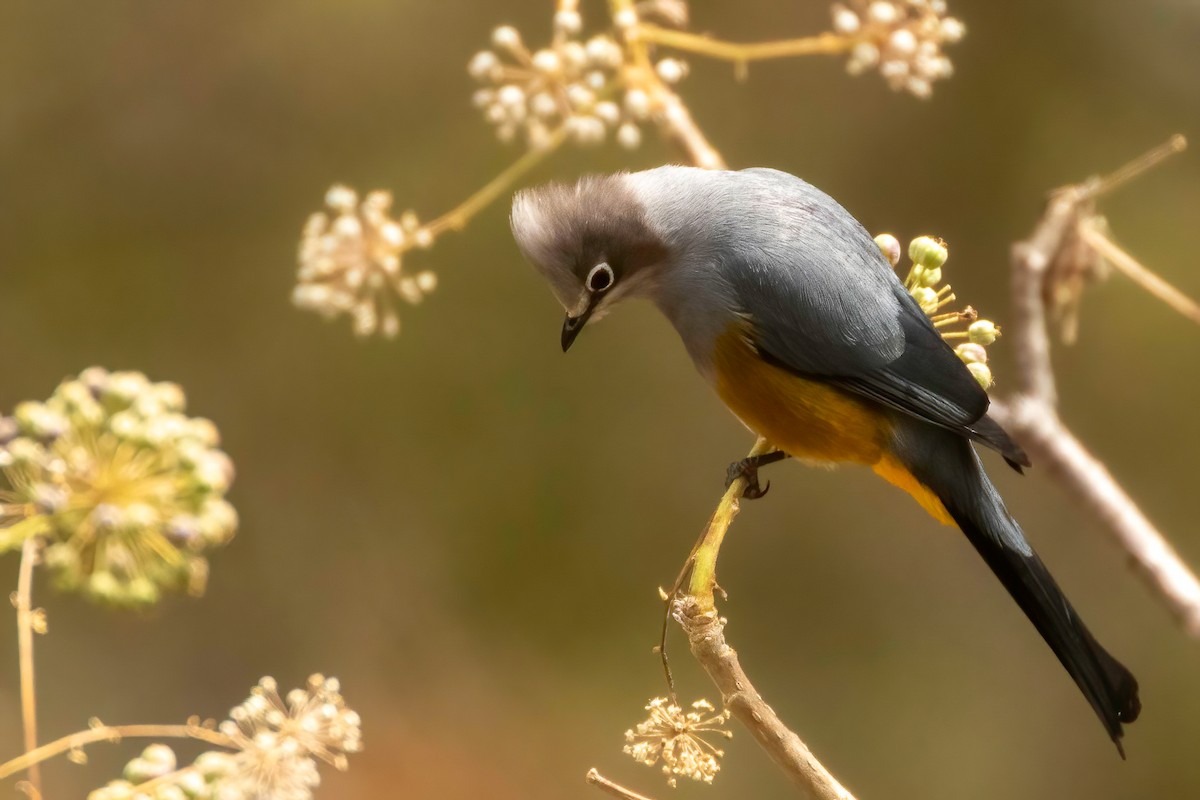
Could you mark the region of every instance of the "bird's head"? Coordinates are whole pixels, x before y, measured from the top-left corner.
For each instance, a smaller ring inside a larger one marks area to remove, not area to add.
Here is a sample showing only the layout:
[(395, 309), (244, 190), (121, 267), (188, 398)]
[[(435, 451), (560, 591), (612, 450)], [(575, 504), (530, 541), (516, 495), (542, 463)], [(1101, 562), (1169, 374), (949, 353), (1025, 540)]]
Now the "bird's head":
[(563, 350), (567, 350), (589, 320), (597, 320), (622, 298), (646, 292), (656, 268), (665, 262), (666, 247), (647, 222), (644, 208), (624, 174), (585, 177), (574, 184), (551, 184), (520, 192), (515, 196), (510, 220), (513, 234), (522, 253), (543, 275), (566, 312), (561, 338)]

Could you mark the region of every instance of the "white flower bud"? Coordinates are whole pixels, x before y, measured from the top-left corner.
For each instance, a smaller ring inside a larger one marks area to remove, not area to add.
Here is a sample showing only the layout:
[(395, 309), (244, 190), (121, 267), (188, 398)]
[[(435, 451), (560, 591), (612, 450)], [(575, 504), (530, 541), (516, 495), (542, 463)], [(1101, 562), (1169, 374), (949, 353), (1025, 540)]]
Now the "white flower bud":
[(535, 116), (542, 118), (549, 118), (554, 116), (559, 112), (558, 104), (552, 95), (546, 92), (539, 92), (532, 97), (529, 104), (531, 110)]
[(880, 0), (869, 5), (868, 10), (868, 17), (871, 22), (881, 25), (890, 25), (896, 22), (900, 13), (896, 6), (891, 2), (885, 2)]
[(928, 99), (932, 94), (932, 86), (928, 80), (920, 77), (909, 77), (904, 84), (904, 88), (917, 98), (924, 99)]
[(965, 25), (959, 20), (955, 18), (944, 18), (941, 22), (940, 31), (942, 38), (946, 41), (952, 43), (960, 41), (965, 34)]
[(596, 104), (594, 111), (595, 115), (603, 121), (607, 125), (614, 126), (619, 122), (621, 113), (619, 108), (616, 103), (609, 101), (604, 101)]
[(907, 57), (914, 55), (917, 49), (917, 41), (916, 37), (912, 31), (906, 28), (902, 28), (892, 33), (888, 40), (888, 50), (898, 56)]
[(473, 78), (479, 81), (483, 81), (491, 79), (495, 70), (499, 67), (499, 60), (494, 52), (485, 50), (475, 54), (468, 63), (467, 70), (469, 75)]
[(674, 84), (679, 82), (686, 74), (686, 68), (685, 64), (677, 59), (665, 58), (656, 63), (656, 71), (661, 79), (668, 84)]
[(557, 53), (548, 49), (541, 49), (533, 57), (532, 62), (535, 69), (547, 75), (556, 75), (561, 69), (561, 61)]
[(633, 9), (625, 8), (616, 14), (613, 19), (616, 27), (624, 29), (635, 26), (638, 22), (637, 14)]
[(896, 237), (887, 233), (875, 236), (874, 240), (889, 263), (893, 268), (898, 264), (901, 254), (900, 244)]
[(843, 35), (851, 35), (858, 32), (861, 26), (860, 20), (857, 14), (844, 6), (836, 5), (833, 9), (833, 27), (836, 32)]
[(624, 105), (627, 112), (636, 120), (644, 120), (649, 116), (650, 104), (649, 98), (645, 91), (635, 88), (627, 91), (624, 98)]
[(357, 204), (357, 193), (352, 189), (343, 185), (335, 185), (327, 191), (325, 198), (325, 202), (328, 207), (336, 211), (347, 213), (352, 212)]
[(986, 349), (981, 345), (974, 343), (968, 342), (958, 345), (955, 349), (956, 354), (965, 363), (986, 363), (988, 359)]
[(554, 17), (554, 26), (557, 31), (570, 35), (575, 35), (579, 33), (582, 28), (582, 18), (578, 11), (570, 10), (559, 10)]
[(492, 39), (493, 45), (499, 48), (509, 50), (516, 50), (522, 47), (521, 38), (519, 32), (512, 26), (505, 25), (498, 27), (492, 32)]
[(630, 122), (626, 122), (619, 127), (616, 135), (616, 139), (620, 146), (630, 150), (635, 149), (640, 146), (642, 136), (640, 128), (634, 123)]

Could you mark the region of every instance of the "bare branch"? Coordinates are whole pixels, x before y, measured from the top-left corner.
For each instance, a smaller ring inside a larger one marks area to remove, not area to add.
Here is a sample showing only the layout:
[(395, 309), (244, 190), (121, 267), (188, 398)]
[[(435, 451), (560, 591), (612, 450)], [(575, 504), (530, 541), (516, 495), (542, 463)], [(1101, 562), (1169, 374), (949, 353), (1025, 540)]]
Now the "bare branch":
[(812, 800), (855, 800), (852, 796), (816, 758), (802, 740), (783, 723), (771, 707), (763, 700), (742, 668), (737, 654), (726, 642), (723, 631), (725, 623), (713, 609), (706, 609), (695, 597), (684, 595), (675, 602), (674, 614), (688, 636), (691, 651), (721, 692), (723, 703), (750, 732), (767, 753), (801, 791), (803, 796)]
[[(1138, 282), (1194, 320), (1200, 313), (1193, 303), (1121, 251), (1095, 228), (1095, 197), (1123, 183), (1185, 146), (1179, 136), (1103, 178), (1095, 178), (1054, 192), (1044, 214), (1029, 238), (1012, 246), (1014, 321), (1008, 328), (1016, 345), (1019, 393), (1005, 404), (993, 403), (989, 413), (1008, 430), (1069, 496), (1094, 516), (1132, 560), (1150, 586), (1161, 597), (1188, 634), (1200, 637), (1200, 581), (1103, 465), (1075, 437), (1058, 416), (1046, 311), (1046, 297), (1056, 297), (1056, 281), (1079, 279), (1078, 265), (1062, 263), (1080, 258), (1079, 246), (1091, 250), (1084, 256), (1102, 257), (1137, 275)], [(1077, 283), (1069, 291), (1077, 294), (1083, 284)]]

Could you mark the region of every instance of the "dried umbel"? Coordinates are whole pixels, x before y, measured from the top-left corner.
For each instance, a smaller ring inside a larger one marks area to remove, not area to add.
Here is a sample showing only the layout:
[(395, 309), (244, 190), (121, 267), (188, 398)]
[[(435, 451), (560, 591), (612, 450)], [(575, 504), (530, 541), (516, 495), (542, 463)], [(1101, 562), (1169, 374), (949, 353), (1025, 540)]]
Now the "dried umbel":
[(847, 4), (837, 3), (832, 7), (835, 32), (856, 41), (846, 67), (851, 74), (859, 74), (869, 69), (877, 69), (892, 89), (909, 93), (925, 99), (931, 95), (933, 82), (951, 76), (953, 69), (950, 61), (942, 52), (943, 45), (959, 41), (965, 33), (965, 27), (959, 20), (946, 16), (947, 10), (945, 0), (851, 0)]
[(218, 431), (210, 420), (186, 416), (184, 391), (174, 383), (153, 383), (139, 372), (111, 372), (95, 366), (60, 384), (48, 401), (19, 403), (11, 417), (0, 418), (0, 470), (7, 487), (0, 495), (0, 551), (17, 547), (32, 536), (45, 540), (44, 564), (61, 590), (77, 591), (91, 599), (117, 605), (139, 606), (155, 603), (164, 590), (181, 589), (202, 594), (208, 571), (205, 554), (233, 538), (238, 515), (224, 497), (234, 476), (232, 462), (219, 448)]
[(680, 776), (710, 784), (719, 770), (724, 752), (706, 740), (702, 734), (712, 734), (727, 738), (733, 735), (724, 727), (730, 716), (728, 709), (718, 713), (710, 702), (702, 699), (693, 703), (689, 712), (663, 698), (653, 698), (645, 708), (650, 712), (649, 718), (626, 732), (624, 751), (638, 761), (649, 766), (662, 762), (662, 769), (670, 786), (675, 786)]
[[(991, 388), (993, 381), (986, 350), (1000, 335), (1000, 327), (988, 319), (980, 319), (975, 309), (968, 305), (958, 312), (943, 310), (957, 299), (950, 285), (942, 283), (943, 278), (942, 267), (948, 259), (948, 248), (943, 240), (929, 236), (920, 236), (910, 242), (908, 254), (912, 263), (903, 284), (945, 339), (951, 342), (962, 341), (955, 348), (955, 352), (984, 389)], [(890, 234), (881, 234), (874, 239), (893, 268), (899, 264), (901, 250), (898, 240)]]
[(279, 696), (275, 679), (263, 677), (247, 700), (230, 711), (230, 719), (220, 724), (219, 731), (226, 737), (231, 751), (207, 751), (190, 765), (178, 768), (174, 751), (164, 744), (153, 744), (125, 766), (124, 777), (90, 793), (87, 800), (310, 800), (320, 781), (318, 762), (325, 762), (342, 771), (348, 767), (347, 755), (362, 750), (360, 719), (357, 713), (345, 705), (337, 679), (313, 674), (303, 689), (293, 689), (285, 699)]
[(293, 292), (295, 306), (316, 311), (329, 318), (345, 314), (352, 318), (355, 334), (366, 337), (378, 332), (389, 338), (397, 336), (401, 327), (396, 306), (398, 299), (415, 305), (436, 288), (437, 276), (430, 270), (408, 275), (402, 268), (402, 254), (413, 248), (427, 248), (433, 244), (433, 231), (420, 225), (415, 214), (409, 210), (396, 219), (391, 216), (392, 195), (383, 191), (369, 192), (360, 202), (357, 192), (339, 184), (328, 191), (325, 198), (327, 210), (312, 214), (305, 225), (299, 249), (298, 283)]

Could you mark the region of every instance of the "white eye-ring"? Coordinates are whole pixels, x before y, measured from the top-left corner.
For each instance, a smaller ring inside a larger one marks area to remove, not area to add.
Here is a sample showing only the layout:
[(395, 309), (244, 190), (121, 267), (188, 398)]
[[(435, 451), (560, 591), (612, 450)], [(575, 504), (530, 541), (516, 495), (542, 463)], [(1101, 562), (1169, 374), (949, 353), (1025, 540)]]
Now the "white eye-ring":
[(585, 284), (588, 290), (594, 293), (602, 292), (610, 288), (614, 282), (615, 278), (612, 268), (606, 263), (600, 263), (593, 267), (589, 272), (585, 280)]

